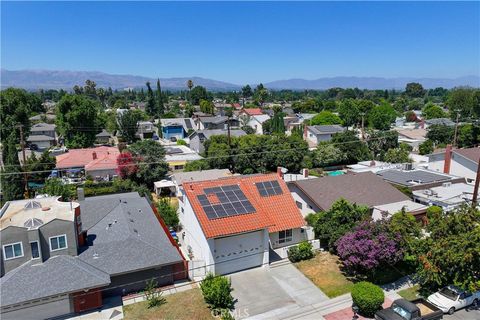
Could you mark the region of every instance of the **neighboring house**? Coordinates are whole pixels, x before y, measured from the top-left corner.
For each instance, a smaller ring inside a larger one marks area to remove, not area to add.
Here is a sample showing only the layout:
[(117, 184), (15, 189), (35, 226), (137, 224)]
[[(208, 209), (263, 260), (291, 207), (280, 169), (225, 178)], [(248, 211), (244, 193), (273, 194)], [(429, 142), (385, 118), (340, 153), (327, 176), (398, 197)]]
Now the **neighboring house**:
[(426, 222), (426, 212), (429, 207), (421, 203), (417, 203), (411, 200), (406, 200), (382, 205), (373, 206), (372, 219), (376, 221), (381, 219), (389, 218), (394, 214), (403, 210), (408, 213), (412, 214), (417, 220), (425, 224)]
[(183, 169), (187, 162), (192, 161), (199, 160), (203, 158), (196, 152), (186, 146), (180, 145), (174, 146), (166, 146), (165, 149), (166, 152), (165, 159), (169, 167), (169, 170), (174, 171), (183, 170)]
[(343, 132), (347, 129), (339, 125), (317, 125), (313, 126), (304, 126), (304, 139), (308, 142), (310, 147), (317, 147), (318, 143), (326, 141), (330, 141), (333, 135), (337, 133)]
[(356, 173), (367, 172), (367, 171), (375, 173), (381, 171), (388, 169), (400, 169), (409, 164), (395, 164), (384, 162), (373, 160), (368, 160), (366, 161), (362, 161), (355, 164), (349, 165), (346, 166), (348, 172)]
[(40, 149), (47, 149), (56, 144), (56, 126), (52, 124), (42, 123), (37, 123), (31, 127), (30, 134), (27, 140), (27, 144), (35, 144)]
[(240, 111), (240, 115), (255, 116), (259, 116), (264, 114), (262, 110), (263, 109), (257, 108), (245, 108)]
[(209, 117), (199, 117), (197, 120), (197, 130), (214, 129), (222, 129), (226, 128), (228, 117), (224, 116), (211, 116)]
[(104, 298), (138, 291), (144, 289), (146, 281), (154, 277), (160, 285), (171, 285), (174, 280), (186, 278), (185, 262), (179, 250), (164, 224), (157, 218), (146, 198), (142, 198), (136, 193), (127, 193), (83, 199), (79, 193), (79, 202), (61, 202), (52, 197), (30, 200), (23, 200), (7, 202), (2, 209), (0, 219), (1, 226), (0, 230), (2, 243), (1, 319), (41, 319), (69, 315), (87, 310), (101, 308)]
[[(218, 130), (199, 130), (193, 133), (189, 136), (190, 144), (190, 148), (198, 153), (202, 153), (204, 150), (204, 145), (203, 147), (204, 142), (212, 136), (217, 135), (228, 135), (228, 130), (216, 129)], [(238, 137), (246, 135), (245, 131), (238, 129), (230, 129), (230, 137)]]
[(373, 173), (368, 172), (362, 173), (348, 173), (343, 175), (322, 177), (314, 179), (288, 182), (288, 186), (297, 205), (304, 217), (311, 213), (329, 210), (334, 202), (341, 198), (345, 199), (349, 202), (367, 206), (371, 209), (375, 206), (410, 200), (407, 196)]
[(428, 167), (431, 170), (445, 173), (466, 178), (468, 182), (473, 182), (476, 178), (476, 174), (480, 157), (480, 147), (464, 149), (453, 149), (448, 145), (445, 151), (428, 155), (429, 160)]
[[(451, 211), (465, 204), (470, 205), (472, 204), (474, 185), (463, 183), (456, 183), (454, 184), (447, 182), (439, 186), (426, 189), (414, 190), (413, 195), (414, 200), (419, 203), (430, 206), (434, 205), (440, 207), (445, 211)], [(477, 204), (480, 199), (480, 196), (477, 196)]]
[(68, 176), (68, 173), (80, 170), (84, 170), (86, 175), (105, 180), (113, 178), (117, 173), (118, 164), (117, 163), (117, 158), (120, 153), (117, 147), (111, 147), (101, 146), (101, 147), (82, 149), (71, 149), (66, 153), (56, 156), (56, 168), (60, 174), (60, 176)]
[[(269, 117), (271, 116), (264, 114), (260, 115), (258, 115), (248, 116), (248, 121), (246, 122), (246, 126), (248, 126), (254, 129), (255, 133), (260, 135), (263, 134), (263, 123), (271, 118)], [(247, 110), (249, 109), (244, 109)]]
[(422, 128), (416, 128), (414, 129), (395, 129), (398, 133), (398, 141), (406, 143), (412, 147), (414, 151), (418, 151), (418, 149), (419, 145), (425, 141), (426, 139), (427, 130), (426, 130)]
[(169, 140), (174, 137), (176, 140), (188, 138), (188, 133), (194, 130), (194, 123), (193, 119), (189, 118), (172, 118), (170, 119), (160, 119), (162, 134), (162, 138)]
[(465, 182), (465, 178), (444, 174), (429, 170), (417, 168), (412, 170), (394, 169), (389, 169), (377, 172), (377, 175), (384, 179), (386, 181), (394, 185), (407, 188), (411, 190), (416, 190), (439, 186), (446, 182), (457, 183), (461, 183)]
[(257, 174), (259, 175), (239, 176), (200, 182), (183, 182), (183, 200), (179, 216), (183, 229), (182, 233), (183, 243), (182, 247), (186, 249), (191, 260), (203, 261), (207, 271), (217, 274), (226, 274), (268, 264), (270, 260), (269, 254), (270, 246), (274, 249), (287, 247), (308, 239), (304, 220), (295, 204), (284, 181), (276, 174)]
[(128, 107), (132, 110), (139, 109), (137, 110), (145, 111), (146, 106), (146, 102), (132, 102), (128, 104)]
[(38, 114), (29, 118), (30, 121), (33, 122), (41, 122), (45, 120), (46, 121), (50, 122), (54, 122), (56, 118), (56, 115), (54, 114), (47, 113), (45, 114)]
[(181, 197), (182, 193), (182, 187), (184, 182), (196, 182), (200, 181), (213, 180), (228, 177), (232, 175), (228, 169), (211, 169), (207, 170), (198, 171), (182, 172), (178, 172), (171, 175), (170, 180), (166, 180), (158, 181), (154, 183), (156, 195), (167, 194), (179, 197), (179, 201), (182, 201)]
[(101, 144), (108, 144), (111, 142), (112, 136), (109, 132), (104, 129), (102, 129), (102, 131), (96, 135), (96, 143)]
[(153, 123), (149, 121), (140, 121), (137, 123), (137, 127), (138, 125), (136, 136), (142, 140), (147, 139), (151, 139), (155, 133), (158, 137), (157, 129), (158, 130), (154, 123)]

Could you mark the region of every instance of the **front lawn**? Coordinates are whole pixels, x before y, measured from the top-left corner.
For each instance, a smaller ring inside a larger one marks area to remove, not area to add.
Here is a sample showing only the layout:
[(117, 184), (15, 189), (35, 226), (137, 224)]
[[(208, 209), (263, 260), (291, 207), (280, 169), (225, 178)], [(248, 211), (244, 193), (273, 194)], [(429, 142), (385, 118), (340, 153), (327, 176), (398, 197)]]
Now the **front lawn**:
[(410, 301), (418, 298), (419, 294), (420, 287), (421, 286), (417, 285), (412, 286), (412, 287), (401, 290), (397, 292), (401, 297)]
[(200, 288), (195, 288), (189, 290), (164, 296), (166, 303), (158, 307), (149, 309), (147, 307), (147, 302), (141, 302), (128, 305), (123, 307), (124, 315), (124, 319), (154, 320), (159, 319), (171, 320), (184, 319), (193, 319), (197, 320), (214, 319), (207, 305), (204, 301)]
[(319, 252), (314, 258), (295, 263), (296, 267), (329, 297), (332, 298), (350, 292), (352, 288), (353, 284), (341, 271), (341, 263), (337, 257), (327, 252)]

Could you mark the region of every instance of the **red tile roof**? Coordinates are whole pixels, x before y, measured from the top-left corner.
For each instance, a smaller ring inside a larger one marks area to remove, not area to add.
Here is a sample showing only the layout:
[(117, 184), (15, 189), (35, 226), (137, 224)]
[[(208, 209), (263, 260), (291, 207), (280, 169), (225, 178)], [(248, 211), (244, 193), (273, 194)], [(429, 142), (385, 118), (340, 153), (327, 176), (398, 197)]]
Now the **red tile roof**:
[(66, 153), (56, 157), (56, 166), (58, 169), (71, 168), (77, 168), (84, 167), (89, 170), (108, 169), (117, 168), (116, 159), (120, 152), (117, 147), (111, 147), (101, 146), (101, 147), (82, 149), (71, 149)]
[[(260, 175), (237, 176), (207, 181), (187, 183), (183, 184), (186, 195), (199, 221), (206, 238), (212, 238), (246, 232), (254, 231), (268, 227), (270, 233), (288, 229), (297, 228), (305, 225), (305, 222), (291, 195), (289, 190), (284, 181), (275, 174), (258, 174)], [(204, 194), (204, 189), (228, 185), (238, 185), (250, 202), (255, 207), (256, 211), (252, 213), (243, 214), (221, 218), (209, 219), (202, 208), (197, 196)], [(255, 184), (260, 182), (277, 180), (283, 192), (279, 195), (273, 195), (265, 197), (260, 196)]]
[(263, 115), (262, 109), (258, 108), (247, 108), (243, 109), (243, 111), (244, 112), (249, 115), (251, 116), (262, 115)]

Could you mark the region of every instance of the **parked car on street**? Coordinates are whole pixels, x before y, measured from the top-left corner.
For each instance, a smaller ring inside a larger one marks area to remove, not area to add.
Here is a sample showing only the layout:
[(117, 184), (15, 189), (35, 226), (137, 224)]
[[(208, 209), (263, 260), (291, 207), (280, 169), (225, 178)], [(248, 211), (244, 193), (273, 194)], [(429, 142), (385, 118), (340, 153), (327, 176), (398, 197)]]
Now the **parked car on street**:
[(434, 320), (443, 319), (443, 311), (433, 305), (427, 301), (423, 299), (418, 299), (411, 301), (404, 299), (396, 299), (390, 307), (376, 312), (375, 317), (376, 320)]
[(440, 309), (445, 313), (452, 314), (457, 310), (470, 306), (470, 305), (477, 306), (480, 301), (480, 291), (473, 293), (463, 290), (455, 286), (448, 286), (443, 288), (437, 292), (433, 294), (428, 297), (428, 301), (433, 304)]

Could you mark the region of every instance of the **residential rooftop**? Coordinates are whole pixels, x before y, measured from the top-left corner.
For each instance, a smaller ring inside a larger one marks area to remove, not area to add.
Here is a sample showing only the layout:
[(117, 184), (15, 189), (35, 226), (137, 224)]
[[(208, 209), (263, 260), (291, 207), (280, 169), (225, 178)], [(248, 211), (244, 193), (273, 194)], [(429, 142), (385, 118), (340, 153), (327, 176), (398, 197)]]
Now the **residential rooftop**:
[(65, 220), (70, 221), (74, 221), (74, 209), (80, 205), (76, 202), (64, 202), (58, 201), (59, 197), (48, 197), (44, 198), (10, 201), (4, 204), (0, 212), (0, 231), (10, 226), (26, 228), (31, 229), (35, 229), (55, 219)]
[(332, 134), (342, 132), (346, 130), (345, 128), (339, 125), (315, 125), (313, 126), (307, 126), (308, 130), (315, 134)]
[(232, 175), (229, 169), (211, 169), (209, 170), (196, 171), (188, 172), (182, 172), (176, 173), (172, 175), (172, 180), (176, 182), (180, 186), (185, 182), (197, 182), (202, 181), (213, 180), (227, 177)]
[[(117, 156), (121, 153), (117, 147), (112, 147), (100, 146), (102, 147), (79, 149), (71, 149), (66, 153), (56, 156), (56, 168), (60, 169), (69, 168), (82, 168), (87, 166), (96, 160), (102, 159), (106, 161), (100, 165), (103, 169), (105, 167), (105, 163), (113, 164), (114, 161), (115, 163), (114, 169), (116, 166), (116, 162)], [(102, 161), (96, 161), (97, 163)]]
[(297, 228), (305, 225), (303, 218), (293, 199), (284, 181), (276, 174), (256, 174), (258, 175), (239, 176), (200, 182), (184, 182), (183, 186), (187, 197), (199, 221), (204, 234), (208, 238), (213, 238), (268, 228), (270, 233), (288, 229)]
[[(463, 204), (471, 204), (473, 197), (474, 185), (465, 183), (457, 183), (453, 184), (449, 183), (446, 183), (441, 186), (418, 190), (413, 191), (414, 198), (426, 203), (443, 207), (449, 210), (453, 209)], [(478, 196), (476, 200), (480, 200), (480, 196)]]
[(452, 181), (450, 180), (458, 179), (458, 177), (429, 170), (423, 169), (406, 170), (398, 169), (387, 169), (376, 173), (386, 181), (399, 185), (404, 186), (411, 186), (434, 183)]
[(333, 176), (327, 176), (316, 179), (289, 182), (297, 187), (317, 205), (321, 210), (329, 210), (334, 202), (341, 198), (343, 198), (350, 202), (373, 207), (379, 205), (407, 200), (410, 200), (407, 196), (373, 173), (369, 172), (361, 173), (348, 173), (343, 175)]

